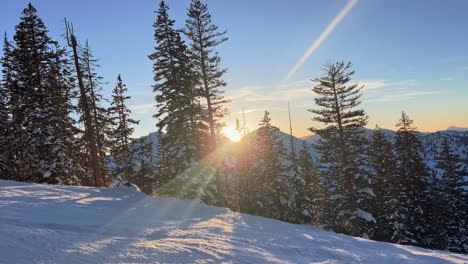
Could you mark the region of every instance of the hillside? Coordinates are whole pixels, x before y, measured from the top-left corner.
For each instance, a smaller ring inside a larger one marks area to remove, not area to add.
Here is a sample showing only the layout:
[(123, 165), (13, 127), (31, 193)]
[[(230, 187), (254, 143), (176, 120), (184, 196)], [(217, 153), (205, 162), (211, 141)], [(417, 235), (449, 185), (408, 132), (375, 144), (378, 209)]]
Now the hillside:
[(232, 212), (227, 209), (207, 206), (197, 201), (186, 201), (171, 199), (151, 198), (130, 188), (112, 189), (30, 184), (0, 180), (0, 263), (203, 263), (468, 263), (468, 256), (373, 241), (328, 232), (304, 225), (294, 225), (270, 219)]

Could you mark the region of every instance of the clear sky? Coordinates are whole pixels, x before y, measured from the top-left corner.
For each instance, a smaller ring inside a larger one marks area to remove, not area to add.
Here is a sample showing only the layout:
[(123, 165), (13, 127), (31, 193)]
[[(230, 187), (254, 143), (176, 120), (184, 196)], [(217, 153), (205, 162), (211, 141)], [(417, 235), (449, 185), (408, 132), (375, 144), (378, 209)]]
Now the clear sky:
[[(264, 109), (271, 110), (274, 124), (287, 132), (287, 100), (291, 102), (294, 134), (298, 136), (308, 135), (307, 127), (318, 125), (311, 121), (312, 115), (307, 109), (314, 107), (314, 94), (309, 90), (314, 85), (308, 80), (322, 74), (323, 65), (340, 60), (352, 61), (356, 73), (354, 79), (366, 85), (363, 97), (363, 106), (369, 116), (369, 127), (379, 126), (393, 130), (402, 110), (407, 112), (421, 131), (441, 130), (453, 125), (468, 127), (468, 0), (437, 1), (427, 0), (412, 1), (402, 0), (359, 0), (356, 4), (293, 76), (286, 81), (287, 75), (299, 59), (345, 6), (348, 0), (285, 1), (269, 0), (245, 0), (227, 1), (207, 0), (214, 22), (222, 29), (228, 30), (229, 40), (218, 49), (222, 57), (222, 64), (228, 68), (226, 94), (233, 100), (228, 106), (232, 113), (226, 120), (227, 125), (233, 125), (240, 112), (245, 109), (247, 124), (250, 129), (255, 129)], [(152, 63), (146, 56), (152, 52), (155, 45), (152, 26), (159, 1), (153, 0), (126, 1), (120, 0), (68, 0), (31, 0), (48, 28), (52, 37), (64, 43), (62, 35), (64, 31), (63, 18), (67, 17), (74, 24), (76, 33), (81, 41), (88, 39), (95, 55), (100, 59), (100, 73), (108, 83), (105, 87), (105, 94), (110, 96), (117, 74), (121, 73), (132, 97), (129, 103), (134, 113), (134, 117), (142, 121), (135, 131), (135, 137), (155, 131), (155, 120), (151, 117), (155, 111), (152, 89)], [(11, 37), (22, 10), (29, 1), (19, 0), (2, 0), (0, 4), (0, 31), (5, 31)], [(179, 28), (183, 26), (189, 1), (169, 0), (170, 13)]]

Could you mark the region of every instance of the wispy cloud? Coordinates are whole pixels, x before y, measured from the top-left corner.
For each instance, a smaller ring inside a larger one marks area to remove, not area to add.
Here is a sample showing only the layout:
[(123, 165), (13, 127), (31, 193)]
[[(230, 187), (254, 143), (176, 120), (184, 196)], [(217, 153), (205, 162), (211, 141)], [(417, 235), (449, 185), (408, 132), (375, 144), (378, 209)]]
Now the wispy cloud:
[(139, 105), (135, 105), (129, 106), (129, 109), (133, 111), (134, 113), (139, 114), (144, 114), (149, 113), (155, 110), (155, 108), (154, 104), (137, 104)]
[(250, 102), (269, 101), (286, 101), (291, 100), (297, 98), (301, 98), (310, 96), (314, 96), (314, 93), (309, 89), (303, 88), (301, 89), (296, 89), (268, 91), (269, 90), (261, 91), (247, 90), (241, 89), (235, 94), (229, 97), (232, 101), (241, 100)]
[(385, 88), (406, 87), (411, 87), (416, 85), (419, 83), (415, 80), (409, 79), (410, 80), (390, 81), (358, 81), (359, 84), (363, 84), (364, 85), (364, 89), (374, 89)]
[[(241, 101), (246, 102), (282, 102), (305, 98), (312, 98), (316, 96), (314, 92), (311, 90), (317, 83), (313, 82), (309, 79), (305, 79), (296, 82), (286, 83), (271, 87), (258, 85), (246, 86), (233, 90), (228, 94), (228, 98), (234, 103)], [(418, 83), (416, 80), (387, 81), (375, 80), (357, 80), (358, 85), (364, 86), (364, 91), (381, 91), (390, 88), (406, 88), (414, 86)]]
[(445, 78), (440, 78), (441, 81), (451, 81), (455, 79), (452, 77), (443, 77)]
[(386, 94), (382, 95), (377, 98), (370, 98), (365, 100), (365, 102), (369, 103), (384, 102), (401, 101), (414, 99), (421, 96), (434, 95), (442, 94), (444, 92), (440, 91), (420, 91), (416, 92), (403, 92), (395, 94)]
[(242, 113), (247, 114), (257, 112), (262, 112), (266, 110), (268, 111), (275, 110), (282, 110), (284, 109), (274, 107), (272, 108), (264, 107), (266, 108), (260, 108), (246, 109), (239, 111), (237, 111), (237, 114), (244, 114)]
[(292, 100), (294, 99), (308, 97), (313, 97), (314, 93), (310, 90), (315, 84), (307, 79), (308, 80), (303, 80), (286, 84), (282, 84), (275, 86), (245, 86), (238, 89), (234, 90), (228, 94), (228, 98), (234, 102), (240, 100), (250, 102), (285, 101)]
[(302, 66), (328, 36), (336, 27), (340, 22), (348, 13), (354, 6), (357, 2), (357, 0), (350, 0), (335, 18), (331, 22), (315, 41), (312, 44), (309, 48), (288, 73), (286, 80), (290, 79)]

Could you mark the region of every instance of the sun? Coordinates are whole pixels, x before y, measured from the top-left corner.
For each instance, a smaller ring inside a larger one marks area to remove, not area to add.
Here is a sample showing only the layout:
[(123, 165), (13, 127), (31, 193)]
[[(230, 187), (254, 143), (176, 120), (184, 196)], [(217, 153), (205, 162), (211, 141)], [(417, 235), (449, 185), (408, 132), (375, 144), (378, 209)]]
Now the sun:
[(242, 135), (236, 130), (234, 126), (227, 126), (223, 128), (223, 134), (232, 141), (234, 142), (238, 142), (242, 139)]

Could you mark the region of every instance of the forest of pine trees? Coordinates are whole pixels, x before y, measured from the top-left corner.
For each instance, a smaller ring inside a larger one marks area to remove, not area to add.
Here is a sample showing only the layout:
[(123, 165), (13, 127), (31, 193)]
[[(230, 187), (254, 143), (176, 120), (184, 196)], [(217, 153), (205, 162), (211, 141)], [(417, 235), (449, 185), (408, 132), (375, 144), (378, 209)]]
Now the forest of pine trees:
[[(153, 26), (155, 46), (149, 58), (153, 63), (154, 82), (152, 87), (156, 106), (157, 153), (151, 135), (137, 139), (131, 138), (137, 123), (127, 105), (129, 98), (123, 75), (118, 75), (110, 97), (105, 97), (107, 85), (99, 74), (99, 66), (88, 42), (81, 42), (74, 33), (72, 24), (65, 21), (65, 40), (53, 40), (33, 5), (29, 4), (24, 10), (11, 38), (5, 34), (3, 39), (2, 76), (0, 84), (0, 179), (41, 183), (108, 187), (128, 182), (135, 184), (147, 194), (199, 199), (208, 204), (227, 207), (233, 210), (301, 224), (308, 224), (341, 233), (383, 241), (468, 253), (468, 200), (463, 178), (468, 172), (463, 171), (463, 162), (446, 139), (440, 147), (436, 165), (443, 175), (437, 178), (424, 161), (417, 129), (404, 111), (397, 123), (395, 136), (390, 136), (378, 127), (369, 135), (366, 131), (368, 117), (362, 106), (362, 88), (353, 79), (352, 63), (340, 62), (326, 65), (322, 76), (315, 78), (313, 92), (316, 96), (309, 112), (318, 126), (309, 129), (320, 137), (312, 146), (305, 142), (295, 149), (292, 136), (290, 149), (281, 141), (279, 129), (272, 124), (271, 114), (266, 110), (257, 130), (246, 135), (244, 126), (237, 122), (237, 129), (244, 132), (244, 136), (234, 149), (228, 149), (222, 133), (223, 119), (228, 113), (225, 105), (230, 101), (223, 95), (227, 84), (223, 78), (227, 70), (222, 64), (218, 49), (229, 38), (214, 24), (207, 5), (199, 0), (193, 0), (188, 8), (184, 28), (177, 28), (168, 6), (163, 0), (158, 5)], [(311, 156), (311, 148), (317, 152), (318, 160)]]

